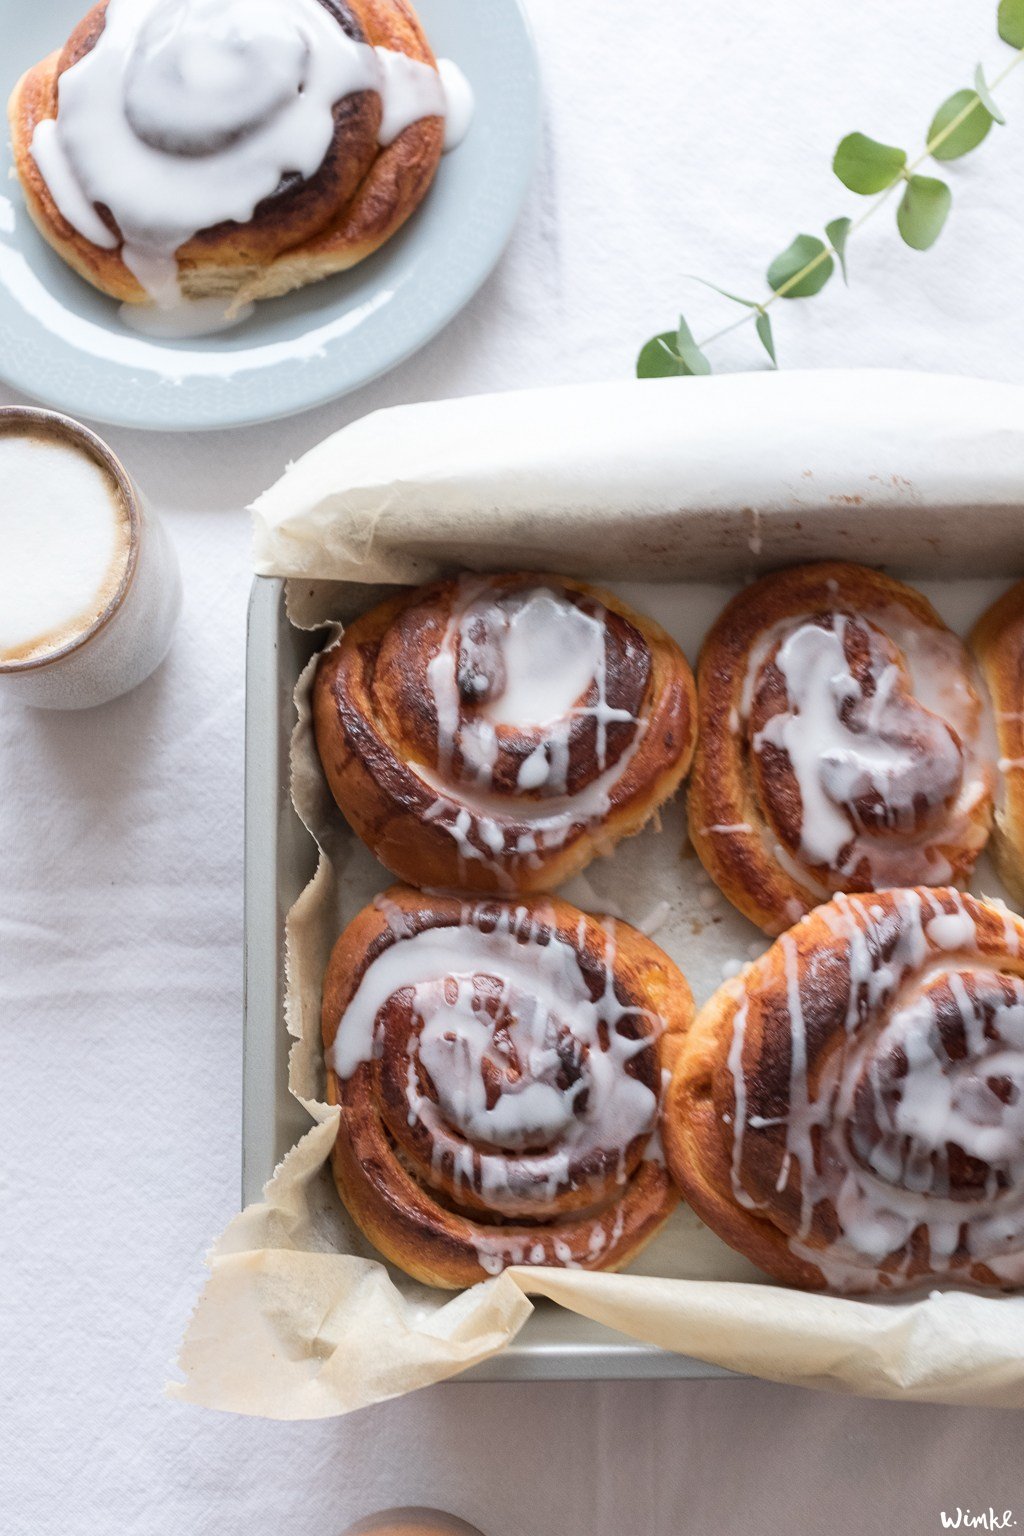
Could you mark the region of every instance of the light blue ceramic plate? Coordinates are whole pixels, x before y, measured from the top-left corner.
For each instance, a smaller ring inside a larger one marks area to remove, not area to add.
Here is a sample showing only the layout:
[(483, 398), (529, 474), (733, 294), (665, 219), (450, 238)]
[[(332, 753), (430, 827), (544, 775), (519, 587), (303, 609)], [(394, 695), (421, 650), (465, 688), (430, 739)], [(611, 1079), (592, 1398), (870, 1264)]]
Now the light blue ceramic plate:
[[(259, 306), (252, 317), (232, 332), (190, 341), (166, 342), (136, 337), (121, 324), (116, 303), (95, 291), (61, 262), (35, 231), (14, 182), (8, 183), (9, 145), (0, 152), (0, 378), (50, 406), (105, 422), (146, 429), (193, 430), (255, 423), (295, 413), (357, 388), (401, 362), (433, 337), (465, 305), (488, 275), (506, 245), (532, 175), (539, 140), (540, 98), (535, 52), (518, 0), (418, 0), (417, 8), (437, 55), (454, 58), (474, 87), (478, 109), (464, 143), (443, 160), (435, 183), (412, 220), (379, 252), (352, 271)], [(5, 96), (24, 69), (60, 45), (88, 8), (88, 0), (0, 0), (0, 89)]]

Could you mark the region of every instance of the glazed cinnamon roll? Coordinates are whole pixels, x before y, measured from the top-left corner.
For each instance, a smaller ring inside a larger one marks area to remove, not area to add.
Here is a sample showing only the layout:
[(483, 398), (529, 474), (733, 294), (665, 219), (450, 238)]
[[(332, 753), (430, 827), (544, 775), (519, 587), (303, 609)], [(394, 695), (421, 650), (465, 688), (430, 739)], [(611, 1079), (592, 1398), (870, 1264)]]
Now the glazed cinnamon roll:
[(334, 798), (356, 832), (392, 873), (417, 886), (497, 892), (549, 890), (644, 825), (685, 776), (693, 752), (695, 699), (692, 675), (680, 649), (658, 625), (628, 609), (611, 595), (567, 578), (523, 574), (465, 576), (401, 594), (358, 619), (319, 664), (312, 700), (317, 746)]
[(982, 707), (971, 658), (922, 595), (900, 582), (856, 565), (830, 563), (779, 571), (744, 590), (730, 602), (706, 638), (698, 669), (699, 743), (690, 792), (690, 838), (707, 871), (734, 906), (769, 934), (778, 934), (831, 893), (913, 885), (965, 884), (989, 833), (994, 767), (984, 742)]
[(789, 1284), (852, 1293), (891, 1291), (941, 1282), (1000, 1290), (1024, 1284), (1024, 922), (1006, 909), (945, 888), (837, 896), (783, 935), (762, 958), (720, 989), (701, 1012), (682, 1050), (666, 1103), (664, 1133), (668, 1164), (692, 1207), (722, 1238), (770, 1274)]
[(1024, 581), (1009, 589), (980, 619), (970, 639), (991, 697), (998, 750), (998, 777), (993, 833), (993, 852), (1000, 875), (1018, 903), (1024, 903)]
[(515, 1264), (614, 1269), (628, 1262), (665, 1221), (678, 1199), (655, 1142), (664, 1080), (693, 1011), (689, 987), (675, 966), (650, 940), (621, 922), (592, 917), (557, 899), (470, 903), (394, 887), (358, 916), (336, 943), (324, 983), (323, 1026), (329, 1101), (342, 1107), (333, 1165), (340, 1196), (359, 1226), (384, 1255), (420, 1281), (448, 1289), (470, 1285)]
[(419, 204), (434, 177), (445, 139), (446, 97), (431, 49), (407, 0), (99, 0), (62, 48), (28, 71), (13, 91), (9, 112), (15, 164), (31, 215), (45, 239), (92, 285), (129, 304), (215, 297), (235, 304), (276, 295), (357, 263), (387, 240)]

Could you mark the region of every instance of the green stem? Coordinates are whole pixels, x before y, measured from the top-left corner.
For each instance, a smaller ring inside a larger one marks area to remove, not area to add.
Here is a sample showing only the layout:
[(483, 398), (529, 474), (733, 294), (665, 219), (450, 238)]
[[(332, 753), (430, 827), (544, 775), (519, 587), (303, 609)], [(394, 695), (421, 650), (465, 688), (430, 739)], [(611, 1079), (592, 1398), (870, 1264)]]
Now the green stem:
[[(981, 103), (981, 98), (976, 93), (954, 118), (928, 142), (919, 157), (901, 172), (900, 176), (872, 202), (860, 217), (853, 221), (847, 233), (847, 240), (882, 208), (899, 188), (957, 129)], [(758, 309), (748, 311), (736, 321), (714, 333), (698, 344), (702, 351), (717, 340), (748, 323), (759, 313), (764, 313), (778, 300), (783, 298), (806, 277), (827, 260), (839, 255), (831, 243), (770, 295)], [(1024, 59), (1023, 47), (989, 85), (989, 90), (992, 94)]]

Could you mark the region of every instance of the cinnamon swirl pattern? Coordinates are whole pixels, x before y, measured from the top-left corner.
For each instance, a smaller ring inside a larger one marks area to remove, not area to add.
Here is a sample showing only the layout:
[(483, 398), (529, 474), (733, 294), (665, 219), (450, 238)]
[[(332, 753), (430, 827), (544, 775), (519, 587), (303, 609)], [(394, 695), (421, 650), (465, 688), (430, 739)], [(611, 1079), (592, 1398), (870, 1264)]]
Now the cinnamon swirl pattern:
[(773, 573), (739, 594), (726, 608), (705, 640), (699, 667), (699, 743), (690, 793), (690, 837), (705, 867), (728, 899), (766, 932), (776, 935), (833, 892), (966, 883), (990, 829), (993, 765), (983, 743), (981, 702), (968, 652), (917, 591), (871, 570), (833, 562)]
[(999, 756), (992, 848), (1001, 877), (1019, 905), (1024, 902), (1024, 582), (1020, 582), (1006, 592), (980, 619), (970, 639), (991, 697)]
[(693, 753), (695, 697), (692, 675), (680, 650), (661, 628), (599, 590), (562, 578), (510, 573), (502, 576), (465, 576), (402, 594), (359, 618), (320, 662), (312, 699), (318, 750), (335, 799), (354, 829), (392, 873), (417, 886), (493, 892), (546, 890), (562, 882), (628, 834), (638, 831), (683, 779)]
[(1024, 922), (1004, 908), (955, 891), (921, 889), (837, 897), (812, 913), (706, 1004), (686, 1042), (667, 1098), (664, 1131), (668, 1163), (693, 1208), (726, 1241), (784, 1283), (848, 1293), (891, 1291), (940, 1282), (999, 1290), (1024, 1284)]
[(433, 178), (445, 141), (446, 94), (435, 60), (411, 7), (402, 0), (99, 0), (62, 49), (29, 70), (14, 90), (9, 109), (15, 164), (33, 218), (44, 237), (80, 274), (101, 290), (130, 304), (179, 305), (181, 298), (231, 300), (234, 305), (281, 293), (356, 263), (387, 240), (422, 200)]
[(472, 903), (394, 887), (358, 916), (337, 942), (324, 982), (323, 1019), (329, 1101), (342, 1107), (333, 1165), (339, 1193), (355, 1220), (382, 1253), (420, 1281), (449, 1289), (470, 1285), (515, 1264), (614, 1269), (627, 1262), (667, 1219), (678, 1197), (661, 1160), (657, 1132), (663, 1085), (693, 1011), (688, 986), (674, 965), (649, 939), (618, 921), (590, 917), (557, 899)]

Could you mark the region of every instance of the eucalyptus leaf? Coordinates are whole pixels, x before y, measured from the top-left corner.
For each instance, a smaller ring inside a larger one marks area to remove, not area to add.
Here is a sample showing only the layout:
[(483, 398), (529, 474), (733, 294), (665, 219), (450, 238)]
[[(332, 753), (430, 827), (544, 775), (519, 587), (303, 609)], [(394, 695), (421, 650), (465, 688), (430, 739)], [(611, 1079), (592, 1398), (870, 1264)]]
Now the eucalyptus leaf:
[(676, 349), (676, 331), (670, 331), (651, 338), (641, 350), (637, 360), (636, 368), (637, 378), (658, 378), (688, 375), (689, 371)]
[(863, 195), (872, 195), (884, 190), (895, 182), (905, 167), (907, 159), (906, 152), (898, 147), (883, 144), (857, 131), (844, 137), (837, 148), (833, 162), (833, 170), (842, 183), (853, 192)]
[[(941, 161), (954, 160), (972, 151), (984, 140), (992, 126), (993, 119), (976, 91), (964, 89), (949, 97), (938, 110), (928, 130), (927, 141), (932, 158)], [(962, 119), (939, 144), (934, 141), (959, 117), (966, 113)]]
[(901, 236), (906, 244), (917, 250), (926, 250), (932, 246), (941, 232), (951, 207), (952, 195), (948, 186), (939, 179), (915, 175), (910, 178), (897, 212), (897, 225)]
[(755, 323), (757, 334), (770, 358), (773, 366), (778, 367), (775, 350), (770, 317), (763, 311), (757, 315)]
[(993, 121), (1001, 125), (1005, 125), (1006, 120), (991, 94), (985, 78), (983, 67), (980, 62), (976, 68), (974, 79), (975, 89), (984, 107)]
[[(786, 284), (812, 262), (823, 255), (828, 249), (819, 238), (800, 233), (787, 249), (773, 260), (767, 271), (767, 281), (775, 292), (780, 292)], [(831, 256), (826, 256), (781, 296), (790, 299), (812, 296), (824, 288), (835, 267)]]
[(1024, 48), (1024, 0), (1000, 0), (997, 17), (998, 32), (1001, 39), (1016, 49)]
[(710, 364), (700, 349), (695, 340), (684, 317), (681, 314), (676, 337), (676, 348), (689, 374), (695, 376), (711, 374)]
[(846, 240), (852, 225), (852, 220), (845, 216), (832, 220), (826, 224), (825, 229), (829, 242), (834, 249), (839, 260), (843, 276), (844, 283), (848, 283), (848, 276), (845, 253)]
[(759, 307), (759, 301), (743, 298), (695, 274), (687, 274), (691, 281), (695, 281), (728, 299), (749, 308), (754, 309)]

